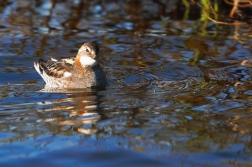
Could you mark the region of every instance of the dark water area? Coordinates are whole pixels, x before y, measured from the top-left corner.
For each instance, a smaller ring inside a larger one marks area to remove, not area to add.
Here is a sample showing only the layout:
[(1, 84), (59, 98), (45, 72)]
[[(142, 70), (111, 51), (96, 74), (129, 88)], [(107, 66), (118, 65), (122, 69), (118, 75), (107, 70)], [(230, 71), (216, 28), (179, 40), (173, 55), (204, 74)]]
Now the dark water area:
[[(250, 26), (241, 26), (238, 31), (238, 36), (235, 36), (235, 27), (227, 25), (217, 25), (207, 19), (201, 19), (202, 10), (196, 5), (187, 1), (172, 0), (168, 1), (93, 1), (63, 0), (56, 1), (24, 0), (20, 1), (9, 0), (0, 2), (0, 158), (0, 166), (95, 166), (238, 166), (252, 166), (252, 140), (251, 136), (252, 116), (251, 52), (252, 44)], [(59, 59), (75, 56), (79, 48), (84, 42), (96, 42), (100, 48), (99, 56), (104, 65), (102, 66), (108, 78), (109, 86), (104, 90), (87, 88), (82, 90), (63, 91), (43, 90), (45, 83), (33, 67), (33, 62), (41, 58), (46, 59), (54, 58)]]

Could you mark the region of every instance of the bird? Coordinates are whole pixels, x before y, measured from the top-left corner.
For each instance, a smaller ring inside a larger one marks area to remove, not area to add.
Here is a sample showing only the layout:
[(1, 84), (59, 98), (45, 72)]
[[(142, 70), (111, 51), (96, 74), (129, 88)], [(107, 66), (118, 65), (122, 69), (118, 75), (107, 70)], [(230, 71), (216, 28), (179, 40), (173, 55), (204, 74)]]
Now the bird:
[(48, 60), (40, 59), (39, 58), (38, 62), (34, 62), (34, 66), (36, 70), (40, 75), (46, 83), (45, 88), (57, 88), (70, 89), (94, 87), (105, 87), (108, 85), (107, 81), (106, 76), (103, 70), (100, 66), (101, 62), (98, 55), (99, 47), (95, 43), (85, 42), (80, 48), (77, 53), (76, 57), (64, 58), (66, 59), (58, 60), (52, 58)]

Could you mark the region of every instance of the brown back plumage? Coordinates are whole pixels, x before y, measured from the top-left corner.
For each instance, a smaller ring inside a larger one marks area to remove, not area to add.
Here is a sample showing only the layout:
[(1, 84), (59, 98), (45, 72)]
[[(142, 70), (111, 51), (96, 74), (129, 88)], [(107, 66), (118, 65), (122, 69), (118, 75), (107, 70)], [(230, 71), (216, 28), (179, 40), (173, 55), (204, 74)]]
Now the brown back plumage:
[[(73, 64), (72, 64), (64, 59), (60, 61), (47, 60), (39, 59), (38, 64), (39, 64), (39, 68), (41, 73), (44, 71), (48, 76), (53, 76), (51, 77), (59, 78), (63, 77), (65, 72), (71, 72), (72, 68), (73, 68)], [(74, 59), (73, 57), (72, 59)]]

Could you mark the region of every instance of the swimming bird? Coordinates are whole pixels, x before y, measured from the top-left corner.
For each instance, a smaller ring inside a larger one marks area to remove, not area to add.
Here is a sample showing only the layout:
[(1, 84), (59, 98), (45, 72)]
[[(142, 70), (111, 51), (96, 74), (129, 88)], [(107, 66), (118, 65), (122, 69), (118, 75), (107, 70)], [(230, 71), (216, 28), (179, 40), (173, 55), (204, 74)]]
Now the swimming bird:
[(100, 48), (96, 44), (87, 42), (88, 43), (84, 43), (78, 51), (77, 57), (68, 58), (60, 60), (59, 61), (53, 58), (51, 60), (47, 60), (39, 59), (38, 62), (34, 62), (34, 66), (36, 70), (40, 75), (46, 83), (45, 87), (50, 88), (71, 88), (75, 89), (76, 88), (99, 87), (103, 87), (107, 86), (106, 76), (99, 64), (100, 62), (98, 54)]

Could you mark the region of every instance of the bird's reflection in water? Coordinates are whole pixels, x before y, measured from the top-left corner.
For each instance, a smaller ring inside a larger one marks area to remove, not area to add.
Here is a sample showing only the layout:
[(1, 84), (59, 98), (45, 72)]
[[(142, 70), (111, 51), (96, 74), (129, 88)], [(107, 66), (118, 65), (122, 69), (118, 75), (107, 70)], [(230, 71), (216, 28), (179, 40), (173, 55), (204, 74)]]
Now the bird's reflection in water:
[[(96, 123), (106, 118), (101, 112), (100, 104), (102, 103), (102, 95), (100, 95), (98, 90), (90, 89), (84, 91), (76, 90), (66, 91), (58, 90), (53, 93), (64, 93), (67, 97), (62, 99), (58, 99), (51, 101), (38, 102), (38, 112), (47, 112), (42, 114), (49, 115), (44, 119), (38, 120), (38, 122), (46, 122), (55, 123), (60, 126), (73, 126), (78, 132), (86, 134), (92, 134), (97, 132)], [(53, 92), (50, 90), (42, 90), (45, 92)], [(48, 114), (48, 112), (53, 113), (55, 114)], [(55, 115), (56, 112), (56, 117)]]

